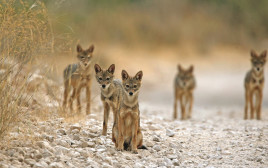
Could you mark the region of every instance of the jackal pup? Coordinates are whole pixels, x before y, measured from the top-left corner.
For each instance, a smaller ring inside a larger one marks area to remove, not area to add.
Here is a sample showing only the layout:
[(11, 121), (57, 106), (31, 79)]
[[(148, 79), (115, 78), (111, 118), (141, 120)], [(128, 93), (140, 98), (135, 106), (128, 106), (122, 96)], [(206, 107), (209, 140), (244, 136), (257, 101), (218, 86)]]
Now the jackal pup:
[[(178, 74), (176, 75), (175, 82), (175, 91), (174, 110), (174, 119), (178, 118), (177, 117), (177, 103), (178, 99), (180, 101), (181, 111), (181, 120), (183, 120), (187, 118), (191, 118), (192, 114), (193, 98), (193, 91), (195, 87), (196, 84), (195, 79), (193, 73), (194, 68), (195, 67), (191, 66), (187, 69), (182, 68), (179, 64), (178, 66)], [(186, 110), (188, 104), (188, 111), (186, 115)]]
[(63, 73), (64, 81), (64, 96), (63, 107), (65, 110), (69, 93), (71, 88), (73, 88), (73, 92), (71, 96), (70, 97), (69, 102), (70, 110), (73, 111), (73, 101), (76, 97), (77, 99), (77, 107), (79, 112), (81, 112), (80, 93), (82, 88), (86, 88), (87, 101), (86, 114), (90, 114), (90, 98), (91, 90), (90, 92), (91, 84), (91, 71), (90, 71), (92, 56), (94, 50), (94, 46), (92, 44), (88, 49), (84, 50), (83, 50), (81, 46), (78, 43), (77, 48), (77, 57), (79, 61), (78, 63), (69, 65), (65, 68)]
[(117, 118), (117, 112), (119, 108), (119, 102), (121, 101), (122, 97), (122, 85), (120, 80), (114, 78), (115, 65), (113, 64), (106, 70), (102, 70), (102, 68), (97, 64), (96, 63), (94, 67), (96, 74), (96, 79), (101, 89), (101, 99), (103, 103), (104, 110), (104, 114), (103, 129), (102, 135), (106, 135), (107, 133), (107, 128), (109, 115), (110, 107), (112, 108), (114, 117), (114, 125)]
[(118, 123), (116, 123), (115, 127), (113, 130), (114, 137), (118, 137), (115, 141), (115, 145), (118, 150), (122, 151), (124, 146), (125, 151), (126, 150), (130, 150), (134, 153), (137, 153), (137, 148), (142, 149), (147, 149), (146, 147), (142, 145), (143, 140), (143, 136), (141, 132), (140, 123), (140, 116), (139, 105), (138, 100), (139, 90), (141, 86), (141, 82), (143, 74), (143, 72), (139, 71), (134, 77), (130, 77), (127, 72), (124, 70), (122, 72), (123, 94), (123, 98), (120, 104), (118, 116)]
[[(248, 105), (250, 105), (250, 119), (254, 119), (254, 112), (258, 113), (257, 114), (257, 119), (260, 120), (261, 118), (261, 109), (263, 96), (264, 76), (264, 67), (266, 62), (266, 58), (267, 52), (266, 50), (262, 52), (262, 53), (258, 55), (255, 51), (252, 50), (250, 54), (251, 54), (251, 61), (252, 67), (251, 69), (246, 75), (244, 84), (245, 88), (245, 110), (244, 119), (248, 119)], [(253, 99), (254, 95), (255, 97), (255, 104), (254, 106)]]

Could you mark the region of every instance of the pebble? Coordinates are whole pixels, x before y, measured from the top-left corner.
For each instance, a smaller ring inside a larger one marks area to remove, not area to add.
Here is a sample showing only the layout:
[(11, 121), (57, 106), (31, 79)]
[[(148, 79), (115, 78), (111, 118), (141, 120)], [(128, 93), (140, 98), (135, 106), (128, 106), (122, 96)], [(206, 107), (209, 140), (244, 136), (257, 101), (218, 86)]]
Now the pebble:
[(166, 130), (166, 135), (170, 137), (173, 137), (175, 134), (173, 130), (167, 129)]

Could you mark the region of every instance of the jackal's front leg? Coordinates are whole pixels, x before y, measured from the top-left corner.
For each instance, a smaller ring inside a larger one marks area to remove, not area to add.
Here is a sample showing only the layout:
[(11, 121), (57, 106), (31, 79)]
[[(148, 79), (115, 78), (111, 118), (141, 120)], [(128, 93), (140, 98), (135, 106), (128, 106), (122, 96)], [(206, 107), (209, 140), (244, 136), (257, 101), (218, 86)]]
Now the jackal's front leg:
[(75, 99), (76, 95), (77, 88), (74, 87), (73, 90), (73, 92), (71, 96), (69, 101), (71, 113), (73, 110), (73, 100)]
[(177, 89), (175, 87), (175, 91), (174, 102), (174, 111), (173, 118), (176, 119), (177, 117), (177, 105), (178, 99), (177, 95), (178, 97), (177, 93)]
[(181, 96), (180, 99), (181, 113), (181, 120), (182, 120), (186, 119), (185, 110), (185, 103), (183, 99), (183, 96)]
[(124, 125), (124, 121), (123, 119), (120, 115), (121, 112), (119, 110), (118, 123), (118, 136), (117, 140), (118, 138), (117, 150), (122, 151), (123, 151), (124, 137), (123, 131), (124, 131), (123, 129)]
[(90, 114), (90, 110), (91, 96), (90, 86), (87, 86), (86, 88), (87, 102), (86, 113), (87, 115)]
[(69, 83), (67, 80), (64, 84), (64, 94), (63, 107), (64, 111), (65, 110), (67, 103), (68, 94), (70, 90), (69, 87)]
[(109, 104), (103, 101), (104, 111), (103, 126), (102, 136), (103, 135), (105, 135), (106, 137), (107, 133), (107, 128), (109, 116), (110, 107)]
[(262, 101), (263, 97), (262, 90), (259, 90), (258, 96), (257, 99), (258, 100), (257, 103), (257, 110), (256, 108), (257, 116), (257, 120), (260, 120), (261, 119), (261, 115)]
[(190, 93), (189, 98), (189, 109), (187, 114), (187, 118), (190, 119), (192, 116), (192, 111), (193, 103), (194, 99), (193, 101), (194, 97), (193, 99), (193, 93)]
[(133, 117), (134, 119), (132, 126), (132, 143), (131, 141), (132, 147), (132, 152), (136, 154), (138, 153), (137, 150), (137, 139), (138, 125), (138, 115), (136, 114), (135, 113)]
[(81, 113), (81, 106), (80, 95), (82, 87), (80, 85), (77, 91), (77, 97), (76, 95), (77, 103), (77, 108), (79, 113)]
[(253, 97), (254, 93), (253, 95), (253, 91), (251, 91), (249, 96), (250, 110), (250, 119), (254, 119), (254, 110)]

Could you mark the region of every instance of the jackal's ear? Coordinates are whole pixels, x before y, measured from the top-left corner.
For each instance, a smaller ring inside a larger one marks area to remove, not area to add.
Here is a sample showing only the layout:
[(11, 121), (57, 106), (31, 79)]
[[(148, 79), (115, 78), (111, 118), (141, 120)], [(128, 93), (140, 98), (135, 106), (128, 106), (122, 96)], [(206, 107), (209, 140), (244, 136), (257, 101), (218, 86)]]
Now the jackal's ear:
[(142, 80), (143, 72), (141, 71), (139, 71), (135, 76), (136, 79), (140, 81)]
[(180, 64), (178, 64), (178, 69), (180, 73), (182, 70), (183, 70)]
[(123, 82), (124, 81), (128, 79), (129, 77), (128, 73), (124, 70), (123, 69), (121, 74), (122, 78)]
[(102, 71), (101, 67), (97, 64), (96, 63), (94, 67), (96, 74)]
[(267, 51), (268, 50), (264, 50), (260, 55), (261, 58), (266, 59)]
[(83, 51), (83, 50), (80, 44), (78, 44), (77, 47), (77, 51), (78, 53)]
[(87, 50), (88, 53), (93, 53), (94, 49), (94, 45), (92, 44)]
[(112, 74), (114, 74), (115, 69), (115, 65), (113, 64), (108, 68), (108, 72)]
[(188, 72), (192, 73), (194, 69), (194, 67), (195, 66), (191, 65), (188, 70)]
[(253, 58), (257, 57), (257, 53), (253, 50), (251, 50), (250, 53), (251, 57)]

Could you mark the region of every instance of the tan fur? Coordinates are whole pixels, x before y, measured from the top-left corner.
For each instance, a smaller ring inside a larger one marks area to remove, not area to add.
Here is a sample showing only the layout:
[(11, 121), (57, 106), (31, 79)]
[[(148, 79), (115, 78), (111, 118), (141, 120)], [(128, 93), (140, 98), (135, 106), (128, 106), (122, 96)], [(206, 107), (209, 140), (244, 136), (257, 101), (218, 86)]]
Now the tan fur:
[[(177, 104), (178, 100), (180, 101), (181, 111), (181, 120), (183, 120), (187, 118), (191, 118), (192, 114), (193, 98), (193, 91), (195, 87), (195, 79), (193, 73), (193, 66), (186, 70), (184, 69), (179, 65), (178, 67), (179, 71), (175, 79), (175, 91), (174, 110), (174, 114), (173, 116), (175, 120), (177, 117)], [(186, 108), (188, 104), (188, 111), (186, 115)]]
[[(110, 107), (112, 108), (114, 117), (114, 124), (116, 123), (117, 117), (117, 112), (119, 108), (119, 103), (122, 99), (122, 85), (120, 80), (114, 78), (115, 65), (113, 64), (107, 69), (109, 70), (102, 70), (102, 68), (97, 64), (96, 63), (94, 67), (96, 74), (96, 79), (101, 89), (101, 99), (103, 103), (104, 111), (103, 130), (102, 135), (106, 135), (107, 133), (107, 128), (109, 115)], [(115, 141), (115, 139), (113, 136), (113, 141)]]
[[(252, 50), (251, 53), (251, 59), (252, 69), (246, 74), (244, 86), (245, 86), (245, 110), (244, 119), (248, 119), (248, 104), (250, 107), (250, 119), (254, 119), (254, 115), (255, 111), (257, 113), (257, 117), (256, 117), (259, 121), (261, 118), (261, 111), (263, 95), (264, 77), (264, 68), (266, 61), (266, 54), (267, 54), (266, 50), (261, 53), (260, 55), (256, 54), (256, 52)], [(255, 106), (253, 99), (255, 96)]]
[(114, 137), (118, 137), (115, 140), (115, 145), (117, 149), (122, 151), (124, 148), (124, 144), (127, 144), (127, 150), (131, 150), (133, 153), (137, 153), (137, 148), (142, 147), (143, 136), (141, 132), (140, 123), (140, 114), (138, 101), (138, 97), (140, 86), (141, 88), (142, 71), (139, 71), (134, 77), (130, 77), (127, 73), (127, 72), (123, 70), (122, 72), (123, 90), (123, 98), (121, 102), (120, 101), (120, 106), (118, 116), (118, 120), (113, 130)]
[(77, 57), (79, 61), (79, 63), (69, 65), (65, 68), (63, 76), (64, 76), (64, 97), (63, 106), (64, 110), (66, 108), (68, 96), (71, 88), (73, 89), (73, 93), (70, 97), (69, 102), (70, 110), (73, 111), (73, 100), (77, 98), (77, 107), (79, 112), (81, 112), (81, 107), (80, 96), (81, 90), (82, 88), (86, 88), (87, 103), (86, 111), (86, 115), (90, 113), (90, 109), (91, 91), (90, 92), (91, 84), (91, 70), (90, 72), (91, 65), (91, 61), (94, 48), (92, 44), (87, 50), (83, 50), (81, 46), (77, 44)]

